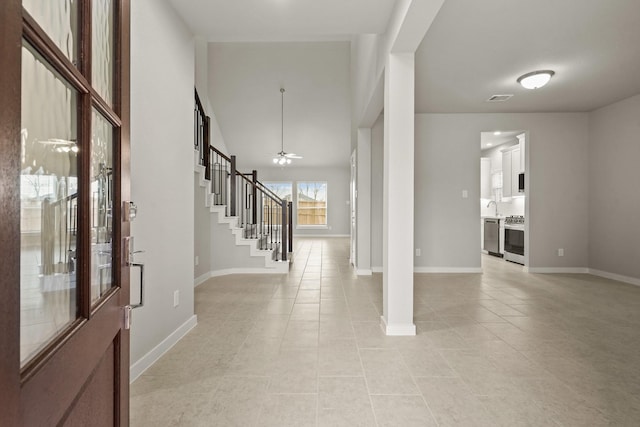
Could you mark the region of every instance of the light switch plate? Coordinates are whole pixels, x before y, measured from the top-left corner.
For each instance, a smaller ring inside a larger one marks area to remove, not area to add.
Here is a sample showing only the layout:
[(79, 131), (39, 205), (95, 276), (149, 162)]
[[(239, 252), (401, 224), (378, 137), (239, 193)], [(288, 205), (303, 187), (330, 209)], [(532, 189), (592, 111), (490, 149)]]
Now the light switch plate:
[(464, 199), (468, 198), (468, 190), (463, 190), (462, 193), (462, 198), (466, 198)]

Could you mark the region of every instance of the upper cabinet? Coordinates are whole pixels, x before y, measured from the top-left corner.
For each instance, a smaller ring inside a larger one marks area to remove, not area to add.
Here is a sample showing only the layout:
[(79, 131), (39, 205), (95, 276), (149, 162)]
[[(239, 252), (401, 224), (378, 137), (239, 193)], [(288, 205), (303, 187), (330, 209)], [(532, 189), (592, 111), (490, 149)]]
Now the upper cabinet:
[(517, 135), (518, 142), (519, 140), (520, 158), (520, 172), (524, 174), (526, 166), (525, 159), (525, 134), (523, 133), (519, 135)]
[(525, 163), (522, 161), (520, 144), (502, 150), (502, 168), (503, 176), (502, 197), (511, 197), (519, 195), (518, 186), (519, 181), (518, 176), (523, 170), (521, 166)]

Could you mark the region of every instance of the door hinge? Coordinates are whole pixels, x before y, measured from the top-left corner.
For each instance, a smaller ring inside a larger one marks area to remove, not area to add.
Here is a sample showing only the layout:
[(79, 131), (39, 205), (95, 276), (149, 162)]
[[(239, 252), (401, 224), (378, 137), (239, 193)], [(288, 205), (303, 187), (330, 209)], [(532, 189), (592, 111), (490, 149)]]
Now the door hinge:
[(127, 305), (125, 306), (124, 307), (124, 329), (126, 330), (130, 330), (131, 324), (132, 311), (132, 307), (131, 305)]

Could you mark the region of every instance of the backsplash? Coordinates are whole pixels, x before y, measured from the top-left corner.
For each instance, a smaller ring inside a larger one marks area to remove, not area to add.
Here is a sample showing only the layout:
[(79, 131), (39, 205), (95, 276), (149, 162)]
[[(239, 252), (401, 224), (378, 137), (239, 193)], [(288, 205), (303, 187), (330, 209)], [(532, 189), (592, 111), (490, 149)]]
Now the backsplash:
[[(525, 215), (525, 197), (514, 197), (507, 201), (497, 202), (498, 208), (498, 213), (503, 216), (516, 215)], [(493, 204), (487, 208), (487, 204), (489, 203), (491, 199), (480, 199), (481, 209), (481, 216), (491, 216), (495, 214), (495, 208)]]

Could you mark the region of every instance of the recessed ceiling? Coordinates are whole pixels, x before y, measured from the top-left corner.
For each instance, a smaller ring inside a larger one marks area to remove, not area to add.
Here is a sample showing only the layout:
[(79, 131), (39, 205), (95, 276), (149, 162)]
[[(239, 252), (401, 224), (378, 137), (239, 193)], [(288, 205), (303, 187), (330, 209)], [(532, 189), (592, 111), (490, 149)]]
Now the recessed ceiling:
[[(640, 92), (640, 0), (564, 0), (560, 1), (446, 0), (416, 54), (416, 110), (421, 113), (500, 112), (533, 112), (590, 111), (636, 94)], [(523, 74), (539, 69), (549, 69), (557, 72), (546, 87), (535, 90), (524, 89), (515, 80)], [(510, 100), (500, 103), (485, 103), (492, 94), (515, 94)]]
[(194, 33), (211, 41), (325, 41), (350, 40), (353, 34), (383, 33), (396, 1), (392, 0), (213, 0), (170, 0), (174, 7)]

